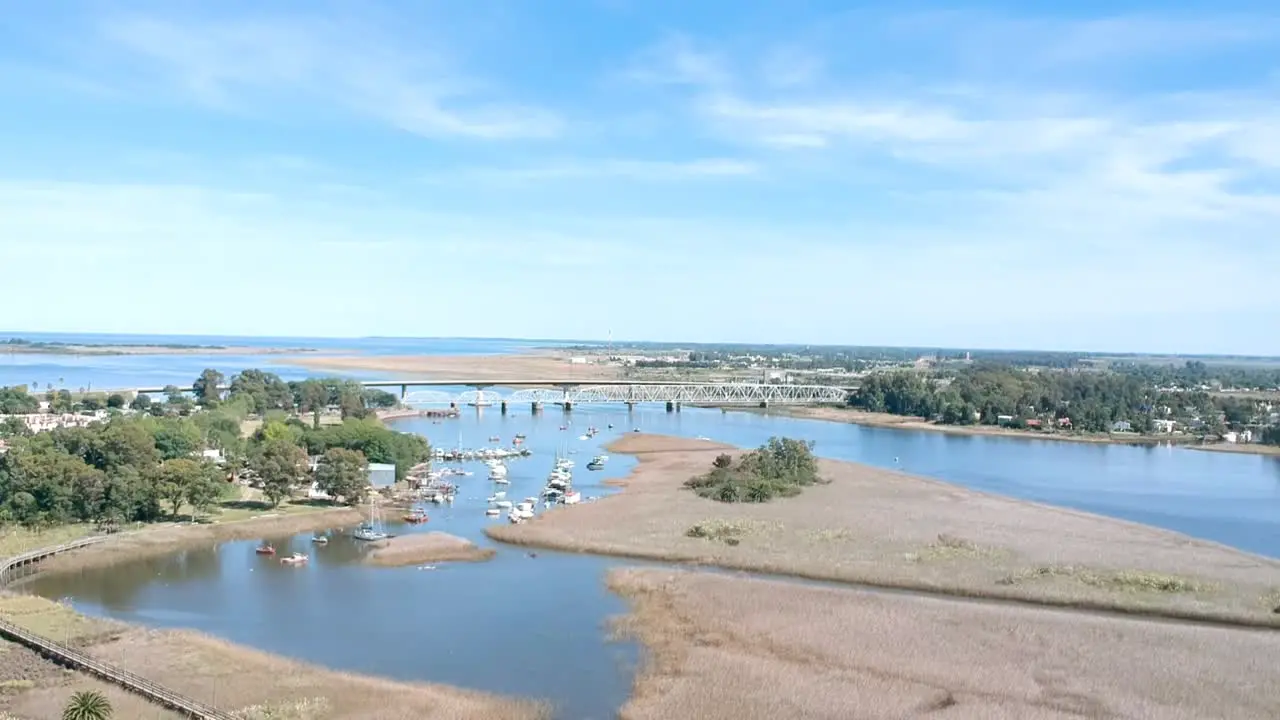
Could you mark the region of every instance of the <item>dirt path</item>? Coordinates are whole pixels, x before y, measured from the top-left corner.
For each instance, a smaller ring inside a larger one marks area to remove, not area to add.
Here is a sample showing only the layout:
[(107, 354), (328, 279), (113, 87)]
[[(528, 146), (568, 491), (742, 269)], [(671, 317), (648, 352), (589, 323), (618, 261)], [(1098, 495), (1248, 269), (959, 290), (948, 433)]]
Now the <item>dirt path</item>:
[(761, 504), (725, 504), (701, 498), (681, 486), (686, 478), (705, 471), (724, 446), (685, 439), (629, 434), (609, 449), (634, 454), (641, 460), (622, 493), (591, 503), (554, 509), (525, 524), (490, 527), (486, 532), (499, 541), (601, 554), (708, 564), (731, 568), (950, 594), (1280, 627), (1280, 562), (1164, 530), (1074, 511), (985, 494), (937, 481), (846, 462), (820, 461), (820, 473), (831, 483), (807, 488), (800, 496)]

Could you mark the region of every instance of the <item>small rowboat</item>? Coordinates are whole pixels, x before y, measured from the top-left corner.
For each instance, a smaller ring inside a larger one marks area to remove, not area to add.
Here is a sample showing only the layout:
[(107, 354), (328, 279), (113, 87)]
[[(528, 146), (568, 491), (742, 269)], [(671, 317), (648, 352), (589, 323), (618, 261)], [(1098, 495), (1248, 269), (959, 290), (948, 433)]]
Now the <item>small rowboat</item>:
[(287, 565), (299, 565), (307, 563), (309, 559), (307, 555), (300, 553), (294, 553), (289, 557), (281, 558), (280, 563)]
[(255, 552), (260, 555), (273, 555), (277, 552), (272, 546), (268, 545), (264, 545), (256, 548)]
[(429, 519), (427, 514), (419, 510), (415, 510), (403, 516), (403, 521), (414, 524), (426, 523)]

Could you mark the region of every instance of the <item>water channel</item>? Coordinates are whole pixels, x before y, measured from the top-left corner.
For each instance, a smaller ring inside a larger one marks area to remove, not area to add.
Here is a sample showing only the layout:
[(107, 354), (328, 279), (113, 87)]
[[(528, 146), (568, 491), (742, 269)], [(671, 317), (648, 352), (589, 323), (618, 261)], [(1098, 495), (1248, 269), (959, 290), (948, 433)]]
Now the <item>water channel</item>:
[[(408, 680), (422, 680), (553, 701), (561, 718), (579, 720), (613, 718), (628, 694), (640, 653), (633, 644), (609, 640), (608, 618), (626, 611), (624, 603), (604, 589), (605, 570), (630, 561), (539, 551), (533, 558), (523, 549), (501, 546), (491, 563), (442, 565), (436, 570), (371, 568), (357, 564), (360, 549), (343, 537), (322, 548), (311, 546), (308, 535), (271, 539), (283, 553), (297, 549), (314, 555), (310, 567), (293, 570), (254, 555), (256, 541), (238, 542), (72, 575), (37, 577), (24, 587), (49, 598), (69, 598), (80, 611), (150, 626), (192, 628), (250, 646), (335, 668)], [(504, 417), (493, 409), (447, 421), (396, 420), (397, 429), (419, 432), (441, 447), (484, 445), (494, 434), (508, 444), (515, 433), (524, 433), (534, 456), (511, 462), (509, 497), (537, 494), (557, 452), (572, 453), (578, 464), (574, 484), (587, 496), (606, 494), (602, 480), (627, 475), (635, 460), (615, 455), (601, 473), (586, 472), (585, 462), (610, 440), (632, 429), (712, 439), (751, 447), (776, 434), (812, 439), (819, 454), (936, 477), (972, 488), (1084, 510), (1164, 527), (1270, 556), (1280, 556), (1280, 458), (1174, 449), (1050, 442), (882, 429), (743, 413), (691, 409), (667, 414), (661, 407), (597, 408), (582, 406), (568, 416), (554, 408), (534, 416), (524, 407)], [(482, 512), (492, 487), (477, 464), (452, 507), (433, 508), (426, 527), (396, 526), (396, 533), (442, 530), (493, 546), (481, 533), (488, 520)], [(588, 425), (603, 430), (593, 441), (578, 438)]]

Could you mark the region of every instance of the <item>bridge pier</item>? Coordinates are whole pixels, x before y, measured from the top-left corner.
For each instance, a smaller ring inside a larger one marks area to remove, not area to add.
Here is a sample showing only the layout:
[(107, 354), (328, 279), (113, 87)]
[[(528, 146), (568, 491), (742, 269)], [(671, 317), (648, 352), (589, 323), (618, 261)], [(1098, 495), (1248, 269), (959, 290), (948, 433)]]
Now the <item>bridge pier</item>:
[(500, 402), (500, 413), (505, 416), (508, 412), (508, 403), (505, 399)]
[(400, 389), (400, 399), (402, 400), (406, 397), (408, 385), (401, 384)]
[(635, 403), (631, 401), (627, 401), (625, 404), (627, 408), (628, 413), (634, 412)]
[(759, 408), (764, 409), (768, 409), (768, 402), (766, 399), (765, 401), (761, 401), (759, 404)]
[(563, 409), (566, 413), (572, 411), (572, 402), (567, 400), (563, 404)]
[(455, 401), (451, 401), (449, 404), (450, 409), (452, 410), (456, 410), (457, 408), (457, 404)]
[(541, 403), (536, 401), (531, 403), (531, 413), (535, 415), (541, 412)]
[(670, 413), (675, 410), (675, 403), (671, 401), (667, 401), (665, 405), (666, 412)]

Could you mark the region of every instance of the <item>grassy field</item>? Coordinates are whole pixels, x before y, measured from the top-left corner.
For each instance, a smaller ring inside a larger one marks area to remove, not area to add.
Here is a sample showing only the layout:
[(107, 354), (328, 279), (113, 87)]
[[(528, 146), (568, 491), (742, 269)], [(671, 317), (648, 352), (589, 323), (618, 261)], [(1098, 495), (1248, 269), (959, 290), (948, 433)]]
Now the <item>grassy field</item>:
[(7, 558), (40, 548), (64, 544), (94, 534), (96, 526), (86, 523), (65, 525), (39, 531), (34, 531), (16, 526), (0, 528), (0, 558)]

